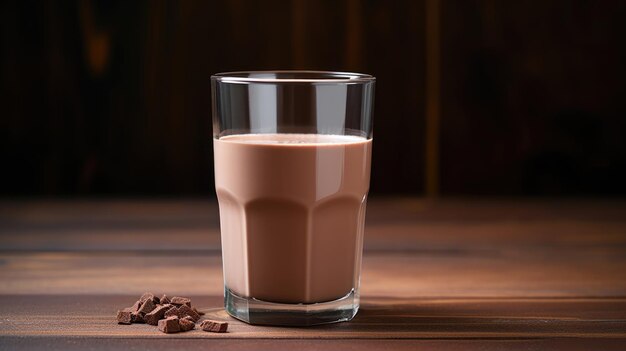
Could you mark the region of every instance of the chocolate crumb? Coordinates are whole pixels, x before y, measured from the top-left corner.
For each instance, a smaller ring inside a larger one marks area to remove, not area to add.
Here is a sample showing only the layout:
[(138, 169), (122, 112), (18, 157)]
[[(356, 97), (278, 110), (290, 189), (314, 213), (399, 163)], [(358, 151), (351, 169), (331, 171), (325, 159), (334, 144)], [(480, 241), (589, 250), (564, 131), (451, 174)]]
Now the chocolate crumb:
[(186, 305), (189, 307), (191, 307), (191, 300), (188, 298), (175, 296), (171, 298), (170, 303), (176, 305)]
[(210, 320), (204, 320), (200, 325), (203, 331), (212, 332), (222, 333), (227, 331), (228, 327), (228, 323), (227, 322), (223, 322)]
[(126, 308), (122, 310), (118, 310), (117, 315), (117, 319), (119, 324), (131, 324), (132, 322), (132, 313), (131, 308)]
[(158, 321), (158, 330), (163, 332), (166, 333), (176, 333), (180, 331), (180, 329), (179, 320), (177, 316), (172, 316), (165, 319), (162, 319)]

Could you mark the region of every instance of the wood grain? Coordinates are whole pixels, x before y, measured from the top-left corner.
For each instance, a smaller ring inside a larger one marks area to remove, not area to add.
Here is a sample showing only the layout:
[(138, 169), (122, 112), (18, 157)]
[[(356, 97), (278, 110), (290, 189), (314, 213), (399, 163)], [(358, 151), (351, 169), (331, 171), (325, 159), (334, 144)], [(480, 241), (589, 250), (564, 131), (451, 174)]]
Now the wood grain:
[(205, 318), (229, 321), (229, 333), (221, 334), (207, 333), (200, 330), (171, 335), (160, 334), (152, 325), (118, 325), (115, 319), (115, 311), (133, 303), (137, 296), (83, 295), (43, 296), (1, 295), (0, 302), (7, 307), (0, 335), (40, 336), (44, 335), (93, 337), (208, 338), (248, 338), (373, 339), (431, 339), (435, 338), (454, 339), (477, 338), (485, 339), (571, 337), (626, 338), (626, 298), (528, 299), (428, 299), (364, 298), (361, 310), (353, 322), (306, 328), (289, 328), (253, 326), (230, 318), (223, 309), (221, 297), (192, 297), (192, 301), (206, 313)]
[[(353, 322), (309, 328), (286, 328), (251, 326), (228, 317), (222, 307), (222, 276), (216, 203), (201, 201), (130, 201), (2, 202), (0, 206), (0, 349), (107, 349), (96, 341), (105, 338), (113, 345), (146, 349), (213, 346), (222, 349), (248, 349), (254, 345), (275, 349), (413, 349), (440, 350), (471, 349), (623, 349), (626, 345), (626, 250), (626, 203), (619, 201), (452, 200), (374, 199), (369, 205), (362, 279), (362, 308)], [(198, 331), (167, 336), (146, 325), (121, 326), (114, 322), (115, 311), (132, 303), (146, 289), (158, 293), (189, 295), (209, 318), (228, 320), (232, 325), (228, 334), (211, 334)]]
[[(465, 252), (438, 250), (407, 253), (373, 253), (364, 255), (362, 279), (362, 295), (368, 296), (415, 297), (603, 297), (626, 296), (626, 281), (622, 274), (626, 269), (626, 256), (618, 249), (604, 248), (580, 252), (576, 249), (556, 255), (548, 252), (502, 251), (471, 251)], [(0, 294), (39, 294), (43, 292), (54, 294), (140, 294), (146, 290), (162, 290), (176, 294), (217, 295), (222, 294), (222, 270), (220, 257), (212, 252), (194, 254), (161, 252), (153, 253), (122, 252), (118, 253), (42, 253), (0, 253)]]
[(133, 338), (108, 339), (97, 342), (89, 338), (46, 337), (36, 338), (27, 338), (16, 336), (0, 338), (0, 347), (13, 350), (44, 350), (48, 351), (57, 350), (67, 351), (76, 350), (82, 351), (86, 349), (95, 351), (102, 350), (126, 349), (135, 350), (191, 350), (195, 349), (224, 350), (270, 350), (274, 351), (311, 350), (335, 350), (348, 351), (377, 350), (390, 350), (394, 351), (411, 350), (431, 351), (436, 350), (457, 351), (512, 350), (568, 350), (573, 351), (584, 350), (624, 351), (623, 339), (587, 339), (575, 338), (514, 340), (482, 339), (444, 340), (372, 339), (318, 339), (314, 341), (293, 339), (241, 339), (236, 341), (229, 339), (183, 338), (174, 339), (150, 338), (137, 339)]
[[(499, 199), (484, 200), (450, 199), (435, 201), (411, 198), (376, 198), (369, 201), (365, 240), (365, 251), (388, 250), (398, 251), (415, 250), (482, 250), (486, 249), (557, 250), (564, 246), (571, 248), (606, 247), (617, 248), (626, 244), (626, 201), (619, 201)], [(82, 201), (0, 201), (0, 250), (42, 250), (46, 251), (91, 250), (219, 250), (219, 224), (217, 204), (213, 201), (193, 200), (116, 201), (110, 200)]]

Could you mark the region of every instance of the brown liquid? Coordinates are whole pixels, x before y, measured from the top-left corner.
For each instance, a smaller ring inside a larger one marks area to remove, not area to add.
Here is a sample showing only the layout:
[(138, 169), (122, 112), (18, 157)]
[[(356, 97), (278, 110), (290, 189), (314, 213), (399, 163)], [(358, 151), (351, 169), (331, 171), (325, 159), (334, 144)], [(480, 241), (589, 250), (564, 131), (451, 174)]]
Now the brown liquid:
[(216, 188), (219, 202), (225, 285), (238, 295), (272, 302), (291, 303), (305, 303), (331, 301), (342, 297), (358, 286), (361, 258), (366, 201), (370, 176), (371, 141), (364, 138), (345, 136), (305, 134), (250, 134), (229, 136), (214, 140)]

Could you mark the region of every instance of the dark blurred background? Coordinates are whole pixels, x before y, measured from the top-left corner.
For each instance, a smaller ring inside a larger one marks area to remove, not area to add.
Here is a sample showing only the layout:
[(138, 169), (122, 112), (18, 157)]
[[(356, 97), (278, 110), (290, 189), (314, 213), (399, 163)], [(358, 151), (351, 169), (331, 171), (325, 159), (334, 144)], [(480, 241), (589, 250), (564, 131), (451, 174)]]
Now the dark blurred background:
[(212, 73), (237, 70), (282, 69), (344, 70), (370, 73), (377, 77), (372, 195), (622, 196), (626, 195), (626, 1), (553, 0), (549, 1), (443, 0), (237, 1), (8, 1), (1, 2), (0, 169), (0, 196), (214, 196), (213, 183), (209, 78)]

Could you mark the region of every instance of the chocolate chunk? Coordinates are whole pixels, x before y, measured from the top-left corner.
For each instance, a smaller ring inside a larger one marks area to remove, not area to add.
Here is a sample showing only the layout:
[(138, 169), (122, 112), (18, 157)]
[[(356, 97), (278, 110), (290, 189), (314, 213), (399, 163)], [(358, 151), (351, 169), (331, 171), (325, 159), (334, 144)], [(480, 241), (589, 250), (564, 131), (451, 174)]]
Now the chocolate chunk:
[(171, 305), (171, 307), (167, 310), (166, 311), (164, 315), (165, 317), (178, 316), (178, 307)]
[(188, 298), (175, 296), (171, 298), (170, 303), (176, 305), (186, 305), (189, 307), (191, 307), (191, 300)]
[(152, 300), (154, 303), (154, 294), (150, 293), (151, 292), (146, 292), (140, 297), (139, 301), (142, 303), (143, 303), (147, 300)]
[(140, 300), (137, 301), (130, 307), (132, 311), (133, 312), (134, 312), (138, 311), (141, 306), (143, 302)]
[(144, 318), (143, 320), (144, 314), (142, 313), (136, 312), (132, 312), (131, 317), (132, 324), (133, 323), (145, 323)]
[(139, 301), (142, 303), (143, 303), (147, 300), (152, 300), (152, 301), (155, 305), (160, 303), (160, 298), (149, 292), (148, 291), (141, 296)]
[(195, 328), (195, 321), (189, 316), (182, 319), (179, 319), (179, 324), (181, 331), (187, 331), (191, 330)]
[(168, 305), (158, 305), (155, 309), (148, 313), (143, 317), (143, 319), (147, 324), (152, 325), (158, 325), (159, 320), (164, 318), (165, 313), (168, 309), (172, 308)]
[(119, 324), (131, 324), (132, 322), (132, 313), (131, 308), (126, 308), (122, 310), (118, 310), (117, 315), (117, 319)]
[(204, 320), (200, 325), (203, 331), (212, 332), (222, 333), (227, 331), (228, 327), (228, 323), (227, 322), (223, 322), (210, 320)]
[(180, 331), (179, 319), (176, 316), (172, 316), (165, 319), (162, 319), (158, 321), (158, 330), (163, 332), (166, 333), (176, 333)]
[[(192, 321), (194, 321), (192, 317), (188, 316), (185, 317), (181, 319)], [(195, 325), (195, 322), (194, 323)]]
[(138, 311), (140, 313), (146, 314), (150, 312), (156, 308), (156, 306), (153, 301), (152, 299), (146, 299), (141, 306)]
[(198, 314), (192, 309), (186, 305), (181, 305), (178, 309), (178, 314), (179, 318), (183, 318), (187, 316), (191, 317), (194, 321), (195, 322), (199, 320), (200, 319), (200, 315)]
[[(170, 297), (164, 294), (160, 298), (149, 292), (146, 292), (130, 307), (118, 311), (117, 315), (118, 323), (122, 324), (141, 323), (146, 323), (152, 325), (157, 325), (159, 330), (165, 333), (175, 333), (181, 331), (188, 331), (194, 329), (196, 323), (204, 313), (196, 309), (191, 307), (191, 299), (178, 296)], [(204, 321), (205, 330), (217, 332), (225, 332), (229, 323), (212, 321)]]
[(188, 316), (192, 318), (194, 321), (198, 321), (201, 317), (189, 307), (186, 305), (182, 305), (178, 307), (174, 306), (165, 312), (165, 317), (174, 316), (178, 316), (179, 318), (183, 318)]

